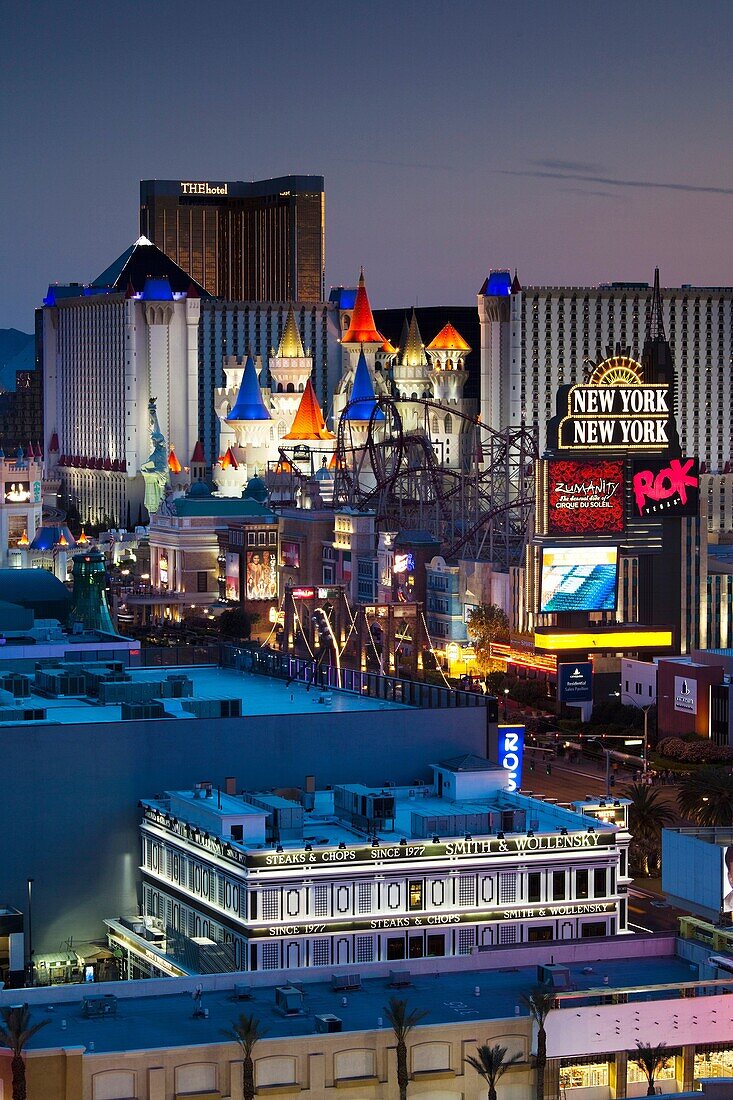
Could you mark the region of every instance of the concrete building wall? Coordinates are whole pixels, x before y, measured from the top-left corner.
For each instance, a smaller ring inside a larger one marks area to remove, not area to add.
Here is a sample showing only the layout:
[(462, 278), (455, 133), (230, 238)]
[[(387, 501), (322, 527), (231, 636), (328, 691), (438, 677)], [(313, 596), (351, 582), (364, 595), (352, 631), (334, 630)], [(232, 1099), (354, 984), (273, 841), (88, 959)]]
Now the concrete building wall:
[[(180, 719), (59, 726), (5, 727), (0, 733), (4, 773), (14, 779), (6, 784), (0, 810), (0, 827), (4, 840), (0, 893), (6, 903), (24, 908), (27, 877), (35, 878), (33, 913), (34, 950), (52, 950), (71, 935), (80, 940), (100, 937), (103, 917), (137, 912), (139, 871), (138, 799), (170, 789), (184, 789), (205, 778), (223, 786), (225, 776), (236, 776), (238, 789), (266, 789), (272, 786), (301, 786), (307, 774), (315, 774), (319, 785), (356, 781), (375, 786), (390, 780), (403, 784), (430, 777), (429, 765), (462, 752), (484, 755), (486, 748), (486, 712), (484, 708), (447, 710), (379, 709), (368, 711), (323, 714), (269, 715), (211, 721)], [(275, 773), (271, 761), (280, 761)]]

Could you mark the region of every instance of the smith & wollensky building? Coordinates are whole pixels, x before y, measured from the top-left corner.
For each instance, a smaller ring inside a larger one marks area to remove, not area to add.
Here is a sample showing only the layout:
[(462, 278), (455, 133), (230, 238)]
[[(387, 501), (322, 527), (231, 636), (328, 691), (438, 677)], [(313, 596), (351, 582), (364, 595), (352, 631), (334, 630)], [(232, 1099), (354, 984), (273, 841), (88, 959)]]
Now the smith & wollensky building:
[(230, 301), (322, 301), (324, 297), (324, 177), (291, 175), (263, 181), (248, 182), (172, 180), (142, 180), (140, 186), (140, 232), (161, 249), (214, 297)]

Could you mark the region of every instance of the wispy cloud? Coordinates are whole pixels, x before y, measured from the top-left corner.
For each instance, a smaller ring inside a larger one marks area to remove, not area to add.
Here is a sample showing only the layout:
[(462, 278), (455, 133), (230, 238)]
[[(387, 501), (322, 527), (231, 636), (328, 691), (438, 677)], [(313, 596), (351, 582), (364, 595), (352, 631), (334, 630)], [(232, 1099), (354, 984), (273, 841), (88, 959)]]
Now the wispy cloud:
[(576, 181), (617, 188), (636, 189), (662, 189), (675, 191), (724, 195), (733, 195), (733, 187), (689, 184), (681, 182), (636, 180), (611, 177), (582, 172), (545, 170), (537, 168), (522, 170), (500, 170), (502, 174), (543, 179)]
[(562, 193), (571, 193), (586, 197), (596, 197), (620, 201), (622, 196), (617, 192), (606, 191), (592, 188), (574, 187), (561, 187), (557, 189)]
[(590, 163), (577, 161), (546, 158), (544, 159), (531, 160), (529, 163), (539, 169), (552, 170), (560, 172), (575, 173), (602, 173), (606, 166), (595, 163)]

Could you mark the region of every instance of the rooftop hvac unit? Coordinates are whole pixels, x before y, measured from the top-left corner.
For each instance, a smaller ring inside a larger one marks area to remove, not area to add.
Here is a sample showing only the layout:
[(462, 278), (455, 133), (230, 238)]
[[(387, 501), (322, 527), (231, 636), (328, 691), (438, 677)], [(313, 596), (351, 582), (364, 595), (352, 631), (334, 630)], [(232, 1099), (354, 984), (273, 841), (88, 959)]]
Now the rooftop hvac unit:
[(302, 1015), (304, 994), (300, 989), (292, 986), (284, 986), (275, 988), (276, 1009), (281, 1013), (287, 1016)]
[(8, 673), (0, 677), (0, 686), (3, 690), (8, 692), (16, 698), (25, 698), (31, 694), (31, 684), (30, 677), (19, 673)]
[(16, 706), (18, 707), (0, 707), (0, 722), (22, 722), (45, 721), (47, 716), (46, 708), (28, 707)]
[(342, 1020), (338, 1017), (327, 1012), (326, 1014), (316, 1015), (315, 1018), (316, 1033), (332, 1033), (341, 1032), (343, 1027)]
[(148, 702), (123, 702), (121, 705), (121, 720), (143, 720), (161, 718), (167, 717), (164, 707), (163, 702), (159, 700), (152, 700)]
[(183, 710), (198, 718), (218, 718), (241, 717), (241, 709), (242, 703), (241, 699), (196, 699), (190, 698), (182, 706)]

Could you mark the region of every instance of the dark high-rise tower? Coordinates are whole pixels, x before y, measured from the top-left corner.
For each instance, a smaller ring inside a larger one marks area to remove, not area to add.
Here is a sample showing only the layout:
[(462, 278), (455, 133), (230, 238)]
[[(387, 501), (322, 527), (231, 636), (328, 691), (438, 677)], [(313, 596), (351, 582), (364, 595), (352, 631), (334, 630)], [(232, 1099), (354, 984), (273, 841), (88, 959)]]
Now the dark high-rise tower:
[(248, 182), (142, 180), (140, 186), (140, 231), (215, 296), (228, 300), (287, 301), (323, 301), (324, 291), (324, 181), (322, 176), (287, 176), (264, 181)]

